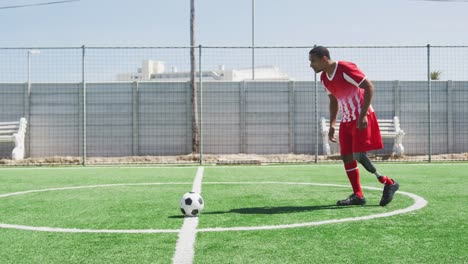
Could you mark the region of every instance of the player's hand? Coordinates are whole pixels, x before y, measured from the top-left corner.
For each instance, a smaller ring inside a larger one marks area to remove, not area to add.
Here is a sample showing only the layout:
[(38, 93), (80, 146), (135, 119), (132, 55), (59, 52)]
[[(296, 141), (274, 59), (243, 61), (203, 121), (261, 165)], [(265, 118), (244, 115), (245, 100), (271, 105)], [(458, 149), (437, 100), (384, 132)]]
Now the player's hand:
[(335, 128), (334, 127), (330, 127), (329, 130), (328, 136), (330, 141), (333, 142), (337, 142), (336, 138), (334, 136), (335, 132)]
[(358, 129), (363, 129), (367, 128), (368, 125), (368, 121), (367, 116), (363, 116), (358, 119), (357, 126)]

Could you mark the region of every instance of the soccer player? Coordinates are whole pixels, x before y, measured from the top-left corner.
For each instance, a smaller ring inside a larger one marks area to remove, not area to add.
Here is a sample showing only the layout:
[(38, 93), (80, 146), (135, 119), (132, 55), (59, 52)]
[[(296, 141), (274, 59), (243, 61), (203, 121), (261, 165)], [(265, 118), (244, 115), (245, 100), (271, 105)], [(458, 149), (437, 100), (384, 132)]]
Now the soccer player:
[(385, 185), (380, 202), (380, 206), (385, 206), (392, 201), (394, 194), (399, 188), (399, 184), (394, 180), (379, 173), (366, 154), (369, 151), (383, 148), (380, 131), (375, 113), (371, 105), (374, 89), (373, 84), (359, 68), (354, 63), (343, 61), (333, 61), (330, 56), (329, 50), (322, 46), (318, 46), (309, 51), (310, 66), (317, 73), (322, 72), (320, 78), (322, 83), (328, 94), (330, 102), (329, 106), (330, 116), (330, 127), (328, 136), (330, 141), (336, 142), (335, 133), (335, 129), (338, 110), (341, 109), (341, 121), (339, 129), (339, 137), (340, 153), (344, 164), (345, 170), (351, 184), (354, 193), (346, 199), (338, 201), (337, 205), (341, 206), (354, 205), (364, 205), (366, 201), (363, 195), (360, 183), (360, 176), (357, 161), (369, 172), (375, 174), (378, 180)]

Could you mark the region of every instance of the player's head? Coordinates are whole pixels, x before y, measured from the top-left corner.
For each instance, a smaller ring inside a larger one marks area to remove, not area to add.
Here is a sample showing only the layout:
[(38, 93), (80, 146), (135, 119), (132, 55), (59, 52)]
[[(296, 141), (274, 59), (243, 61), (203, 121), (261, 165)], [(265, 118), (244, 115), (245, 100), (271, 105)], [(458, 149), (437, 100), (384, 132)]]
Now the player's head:
[(330, 54), (328, 49), (322, 46), (315, 46), (309, 53), (310, 67), (313, 68), (316, 73), (323, 71), (328, 64), (331, 59)]

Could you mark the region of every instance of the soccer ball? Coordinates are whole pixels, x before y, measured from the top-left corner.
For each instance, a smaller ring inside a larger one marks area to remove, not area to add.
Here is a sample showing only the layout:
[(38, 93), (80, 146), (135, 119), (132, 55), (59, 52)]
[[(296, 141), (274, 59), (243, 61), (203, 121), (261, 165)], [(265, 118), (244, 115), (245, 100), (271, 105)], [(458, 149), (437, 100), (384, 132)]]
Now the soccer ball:
[(182, 197), (180, 201), (180, 208), (182, 213), (186, 216), (198, 216), (203, 209), (204, 207), (204, 201), (200, 194), (199, 194), (195, 192), (186, 192)]

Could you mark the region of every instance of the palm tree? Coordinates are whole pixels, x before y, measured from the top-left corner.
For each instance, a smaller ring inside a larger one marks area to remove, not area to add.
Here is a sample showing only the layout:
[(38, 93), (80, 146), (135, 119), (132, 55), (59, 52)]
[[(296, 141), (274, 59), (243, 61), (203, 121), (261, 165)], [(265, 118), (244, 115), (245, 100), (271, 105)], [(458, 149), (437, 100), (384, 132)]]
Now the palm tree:
[(440, 79), (440, 75), (443, 73), (440, 71), (433, 71), (431, 72), (430, 73), (430, 79), (433, 80), (438, 80)]
[(192, 131), (192, 153), (199, 153), (199, 138), (198, 101), (198, 93), (196, 81), (196, 74), (195, 51), (195, 5), (194, 0), (190, 0), (191, 5), (190, 6), (190, 51), (191, 73), (191, 80), (192, 96), (191, 101), (193, 108)]

